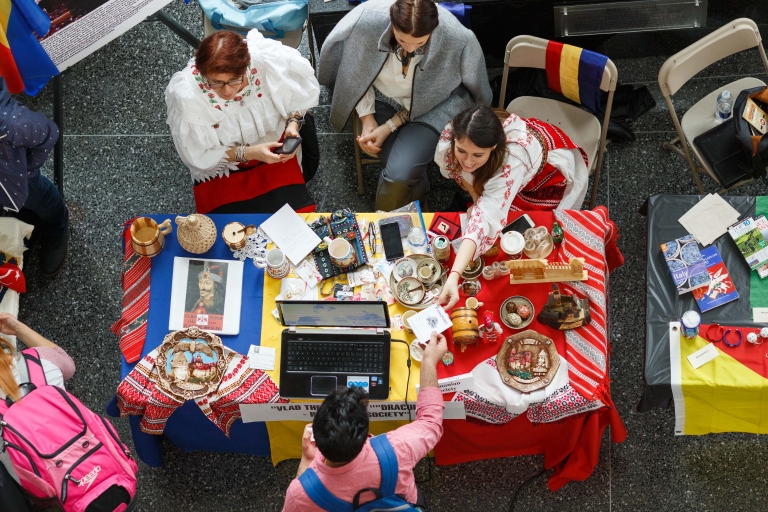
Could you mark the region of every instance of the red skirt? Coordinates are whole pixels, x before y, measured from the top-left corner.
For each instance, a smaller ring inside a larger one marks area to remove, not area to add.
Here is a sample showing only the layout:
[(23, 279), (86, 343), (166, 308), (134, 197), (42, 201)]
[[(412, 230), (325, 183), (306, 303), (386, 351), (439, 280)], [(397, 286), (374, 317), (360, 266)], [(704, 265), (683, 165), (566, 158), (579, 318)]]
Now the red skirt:
[[(550, 211), (556, 209), (564, 197), (567, 184), (566, 178), (557, 168), (545, 161), (542, 169), (517, 194), (510, 207), (510, 211), (525, 211), (540, 210)], [(537, 139), (545, 145), (543, 157), (545, 158), (548, 151), (556, 149), (579, 149), (588, 168), (588, 158), (582, 149), (575, 143), (558, 127), (533, 118), (523, 119), (528, 128), (533, 130), (538, 135)]]
[(255, 160), (240, 164), (238, 171), (230, 171), (229, 176), (222, 176), (202, 182), (195, 183), (193, 189), (197, 212), (202, 214), (215, 213), (274, 213), (287, 203), (297, 212), (314, 212), (316, 206), (306, 187), (301, 169), (296, 157), (282, 163), (268, 164)]

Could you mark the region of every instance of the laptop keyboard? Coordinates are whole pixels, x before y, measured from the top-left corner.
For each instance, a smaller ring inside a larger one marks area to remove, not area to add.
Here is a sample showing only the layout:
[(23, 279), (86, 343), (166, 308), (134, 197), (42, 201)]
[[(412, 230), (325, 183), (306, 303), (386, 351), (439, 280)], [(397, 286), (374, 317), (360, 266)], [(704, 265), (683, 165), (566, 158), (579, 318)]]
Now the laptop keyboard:
[(354, 373), (383, 373), (385, 357), (383, 343), (371, 342), (347, 342), (315, 341), (309, 342), (287, 341), (287, 371), (292, 372)]

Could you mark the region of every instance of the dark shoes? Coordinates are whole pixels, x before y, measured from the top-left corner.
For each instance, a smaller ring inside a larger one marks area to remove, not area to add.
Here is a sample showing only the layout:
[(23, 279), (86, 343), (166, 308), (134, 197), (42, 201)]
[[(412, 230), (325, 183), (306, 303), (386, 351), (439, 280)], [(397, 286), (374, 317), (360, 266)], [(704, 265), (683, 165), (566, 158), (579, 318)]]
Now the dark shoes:
[(54, 233), (41, 233), (39, 257), (41, 271), (45, 275), (51, 277), (57, 274), (61, 269), (65, 261), (68, 251), (69, 225), (67, 228)]

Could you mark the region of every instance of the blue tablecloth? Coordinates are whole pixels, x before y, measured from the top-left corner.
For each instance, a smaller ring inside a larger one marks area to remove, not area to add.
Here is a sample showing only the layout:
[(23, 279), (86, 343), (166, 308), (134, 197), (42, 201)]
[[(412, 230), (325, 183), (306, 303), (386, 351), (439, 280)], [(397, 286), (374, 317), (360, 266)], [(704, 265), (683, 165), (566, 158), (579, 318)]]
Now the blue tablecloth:
[[(238, 419), (232, 426), (229, 438), (207, 418), (193, 401), (188, 401), (171, 415), (164, 430), (164, 437), (186, 452), (196, 451), (231, 452), (270, 456), (269, 437), (264, 423), (244, 423)], [(181, 248), (174, 233), (165, 237), (165, 248), (152, 260), (149, 316), (146, 339), (142, 353), (142, 358), (158, 346), (169, 331), (168, 327), (174, 256), (233, 260), (232, 252), (220, 237), (223, 226), (234, 221), (249, 224), (259, 225), (268, 218), (268, 214), (222, 214), (210, 216), (216, 225), (219, 236), (211, 249), (203, 255), (192, 255)], [(244, 262), (240, 332), (237, 336), (221, 336), (224, 346), (246, 355), (251, 344), (260, 344), (264, 271), (253, 265), (251, 259)], [(163, 454), (161, 436), (144, 434), (139, 428), (140, 416), (130, 416), (130, 423), (134, 442), (139, 458), (150, 466), (161, 466)], [(121, 357), (121, 380), (132, 370), (135, 364), (129, 364)], [(107, 408), (108, 414), (115, 417), (120, 416), (114, 396)], [(174, 219), (175, 215), (148, 215), (159, 223), (168, 218)]]

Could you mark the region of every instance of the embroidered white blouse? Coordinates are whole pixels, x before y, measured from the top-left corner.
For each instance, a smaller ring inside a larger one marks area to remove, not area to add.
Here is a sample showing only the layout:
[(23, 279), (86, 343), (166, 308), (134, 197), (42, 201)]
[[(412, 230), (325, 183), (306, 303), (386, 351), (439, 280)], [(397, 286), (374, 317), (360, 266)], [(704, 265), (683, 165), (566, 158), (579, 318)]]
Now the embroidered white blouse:
[(251, 56), (251, 63), (247, 71), (248, 85), (232, 100), (223, 100), (205, 84), (192, 59), (182, 71), (175, 73), (165, 91), (168, 114), (167, 123), (170, 127), (174, 144), (181, 159), (190, 170), (193, 181), (198, 182), (225, 175), (237, 168), (237, 162), (228, 160), (226, 153), (229, 148), (238, 144), (255, 145), (279, 140), (284, 130), (289, 113), (306, 110), (317, 105), (319, 100), (319, 86), (310, 63), (296, 50), (266, 38), (256, 30), (251, 30), (246, 37)]
[[(525, 122), (515, 114), (511, 114), (503, 123), (504, 129), (507, 139), (507, 156), (501, 169), (489, 179), (472, 210), (463, 238), (473, 240), (476, 244), (476, 249), (473, 259), (487, 251), (495, 242), (506, 223), (508, 211), (516, 195), (535, 175), (541, 164), (542, 148), (537, 139), (526, 130)], [(586, 195), (588, 171), (579, 149), (552, 149), (547, 152), (547, 162), (559, 170), (565, 176), (567, 183), (565, 193), (557, 209), (579, 209)], [(454, 169), (451, 148), (453, 137), (452, 125), (449, 123), (441, 134), (435, 153), (435, 161), (439, 166), (444, 177), (456, 180), (460, 185), (462, 179), (472, 185), (475, 177), (470, 173)]]
[(374, 87), (385, 96), (394, 100), (410, 111), (413, 80), (416, 66), (423, 59), (423, 55), (416, 55), (411, 58), (406, 76), (402, 75), (402, 63), (395, 57), (394, 53), (389, 53), (387, 60), (376, 78), (356, 107), (357, 114), (361, 117), (375, 112), (375, 94)]

